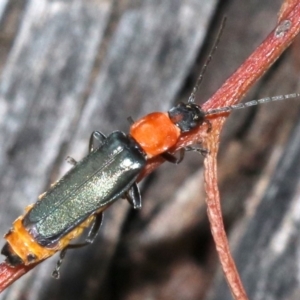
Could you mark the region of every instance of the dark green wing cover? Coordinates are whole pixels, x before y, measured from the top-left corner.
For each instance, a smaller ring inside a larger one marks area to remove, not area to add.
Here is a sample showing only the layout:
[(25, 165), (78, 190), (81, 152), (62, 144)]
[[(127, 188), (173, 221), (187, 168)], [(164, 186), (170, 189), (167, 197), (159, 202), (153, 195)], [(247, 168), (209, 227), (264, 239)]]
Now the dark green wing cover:
[(39, 243), (44, 246), (51, 245), (76, 227), (95, 211), (119, 198), (131, 187), (146, 164), (146, 159), (144, 154), (135, 141), (121, 132), (117, 131), (109, 135), (101, 147), (90, 154), (79, 162), (43, 196), (24, 217), (23, 224)]

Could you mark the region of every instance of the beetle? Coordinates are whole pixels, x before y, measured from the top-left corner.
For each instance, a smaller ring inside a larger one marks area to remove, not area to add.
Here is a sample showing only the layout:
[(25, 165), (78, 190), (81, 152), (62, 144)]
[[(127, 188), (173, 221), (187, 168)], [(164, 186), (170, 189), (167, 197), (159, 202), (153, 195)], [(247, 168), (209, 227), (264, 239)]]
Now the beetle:
[[(119, 198), (126, 198), (135, 209), (142, 208), (141, 197), (136, 181), (146, 165), (148, 160), (157, 156), (161, 156), (168, 161), (178, 164), (183, 158), (184, 150), (197, 151), (205, 155), (209, 153), (207, 149), (187, 147), (181, 149), (179, 158), (174, 157), (170, 152), (177, 143), (181, 135), (190, 132), (206, 123), (208, 132), (212, 129), (208, 116), (263, 103), (291, 98), (300, 97), (298, 93), (287, 95), (265, 98), (235, 105), (204, 111), (200, 105), (195, 104), (195, 95), (199, 87), (208, 63), (217, 47), (220, 33), (202, 69), (187, 103), (180, 103), (172, 108), (167, 113), (161, 112), (151, 113), (134, 122), (130, 118), (131, 124), (128, 135), (120, 131), (115, 131), (107, 137), (102, 132), (96, 131), (91, 134), (89, 145), (89, 154), (79, 162), (69, 157), (69, 162), (75, 166), (68, 172), (47, 191), (41, 195), (36, 203), (28, 206), (25, 210), (25, 214), (16, 219), (11, 228), (5, 235), (6, 242), (2, 249), (1, 253), (6, 256), (6, 262), (13, 267), (20, 265), (29, 265), (45, 259), (60, 251), (60, 258), (52, 275), (58, 279), (60, 266), (68, 249), (83, 247), (93, 242), (101, 226), (104, 210)], [(86, 227), (91, 227), (87, 237), (83, 243), (71, 244), (70, 242), (81, 234)]]
[[(89, 144), (89, 154), (79, 162), (69, 158), (74, 167), (58, 181), (52, 185), (49, 190), (41, 195), (36, 203), (27, 207), (25, 214), (15, 220), (12, 227), (4, 236), (7, 242), (3, 247), (1, 253), (6, 256), (6, 261), (10, 266), (15, 267), (22, 264), (29, 265), (45, 259), (61, 250), (60, 259), (52, 276), (59, 277), (58, 271), (67, 249), (82, 247), (93, 242), (101, 225), (104, 210), (118, 198), (125, 197), (134, 208), (141, 208), (141, 197), (136, 181), (146, 164), (148, 159), (161, 155), (167, 160), (174, 163), (178, 163), (183, 159), (182, 150), (180, 159), (176, 158), (168, 152), (176, 143), (182, 133), (190, 131), (206, 122), (205, 114), (199, 105), (192, 103), (182, 103), (170, 109), (168, 113), (154, 112), (132, 124), (128, 135), (120, 131), (115, 131), (106, 138), (101, 132), (96, 131), (92, 133)], [(70, 244), (71, 240), (79, 236), (86, 227), (91, 228), (83, 244)]]
[[(132, 124), (128, 135), (120, 131), (116, 131), (107, 137), (98, 131), (92, 133), (89, 144), (89, 155), (77, 163), (74, 159), (69, 158), (69, 162), (75, 166), (58, 181), (51, 186), (50, 190), (41, 195), (36, 203), (29, 206), (25, 209), (25, 214), (16, 219), (12, 227), (5, 235), (6, 242), (1, 252), (6, 257), (6, 261), (10, 266), (15, 267), (22, 264), (29, 265), (45, 259), (60, 251), (60, 258), (52, 275), (58, 279), (60, 266), (67, 250), (84, 246), (93, 242), (102, 223), (103, 211), (116, 200), (121, 197), (125, 198), (136, 208), (141, 208), (141, 197), (136, 181), (149, 159), (159, 155), (173, 163), (179, 163), (183, 158), (184, 150), (200, 150), (192, 147), (181, 149), (179, 159), (169, 153), (170, 149), (175, 146), (182, 133), (188, 132), (206, 123), (210, 126), (205, 113), (200, 106), (194, 103), (195, 94), (200, 84), (207, 65), (206, 63), (202, 69), (188, 102), (179, 104), (171, 109), (166, 113), (156, 112), (147, 115), (136, 122), (129, 118)], [(84, 244), (70, 244), (71, 240), (79, 236), (86, 227), (91, 227)], [(217, 45), (225, 21), (208, 58), (208, 63)], [(200, 149), (201, 154), (206, 154), (205, 150)]]
[[(178, 163), (183, 159), (184, 151), (197, 151), (205, 155), (209, 152), (205, 149), (189, 147), (182, 148), (179, 159), (173, 156), (170, 151), (176, 144), (180, 136), (206, 123), (210, 132), (211, 126), (207, 116), (272, 101), (298, 97), (300, 93), (280, 96), (270, 97), (241, 104), (204, 111), (200, 106), (194, 103), (191, 97), (187, 103), (180, 103), (172, 108), (167, 113), (159, 112), (151, 113), (132, 123), (128, 135), (120, 131), (115, 131), (106, 138), (101, 132), (96, 131), (91, 134), (89, 145), (89, 154), (79, 162), (69, 158), (74, 167), (58, 181), (46, 192), (41, 195), (36, 203), (27, 207), (25, 215), (17, 218), (12, 227), (5, 236), (6, 242), (2, 249), (1, 253), (6, 256), (6, 261), (10, 266), (15, 267), (22, 264), (29, 265), (45, 259), (61, 250), (60, 258), (52, 275), (58, 279), (60, 266), (67, 250), (73, 248), (83, 247), (93, 242), (102, 223), (103, 211), (120, 197), (126, 198), (135, 209), (142, 208), (141, 197), (136, 181), (146, 165), (148, 159), (159, 156), (173, 163)], [(75, 244), (69, 244), (72, 240), (79, 236), (86, 227), (91, 227), (87, 237), (83, 243)]]
[[(28, 265), (46, 259), (62, 249), (61, 260), (68, 248), (77, 248), (92, 243), (95, 238), (102, 221), (103, 210), (118, 198), (125, 197), (136, 208), (141, 208), (141, 199), (138, 187), (135, 182), (137, 177), (146, 164), (146, 155), (139, 145), (129, 136), (119, 131), (115, 131), (106, 138), (101, 132), (93, 132), (90, 139), (89, 148), (90, 154), (77, 163), (74, 159), (70, 160), (75, 166), (45, 193), (41, 195), (36, 203), (27, 207), (25, 215), (18, 218), (5, 236), (7, 242), (1, 251), (6, 257), (6, 261), (9, 265), (14, 267), (21, 264)], [(92, 226), (84, 244), (69, 244), (71, 240), (80, 235), (85, 227)]]

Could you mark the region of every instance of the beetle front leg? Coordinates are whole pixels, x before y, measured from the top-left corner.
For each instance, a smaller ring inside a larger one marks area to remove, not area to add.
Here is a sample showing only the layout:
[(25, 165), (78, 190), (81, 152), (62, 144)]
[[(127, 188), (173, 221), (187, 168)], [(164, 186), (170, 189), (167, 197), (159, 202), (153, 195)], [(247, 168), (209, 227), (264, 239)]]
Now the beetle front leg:
[(161, 153), (161, 157), (162, 157), (166, 160), (171, 163), (178, 164), (183, 160), (185, 153), (186, 148), (185, 150), (185, 148), (181, 148), (179, 151), (179, 156), (178, 158), (172, 154), (168, 152), (166, 152), (162, 154)]
[(168, 152), (161, 154), (161, 158), (162, 157), (166, 160), (171, 163), (178, 164), (183, 160), (186, 151), (198, 152), (199, 153), (204, 157), (209, 154), (209, 150), (204, 148), (199, 147), (187, 146), (185, 147), (180, 149), (179, 156), (178, 158), (172, 154)]

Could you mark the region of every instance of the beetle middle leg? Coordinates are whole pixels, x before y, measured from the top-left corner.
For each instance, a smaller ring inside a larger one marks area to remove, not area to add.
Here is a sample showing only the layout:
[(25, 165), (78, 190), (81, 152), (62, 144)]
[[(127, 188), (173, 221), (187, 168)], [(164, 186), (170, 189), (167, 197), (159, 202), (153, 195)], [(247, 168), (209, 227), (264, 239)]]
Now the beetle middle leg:
[(134, 183), (129, 190), (125, 193), (124, 198), (126, 198), (131, 205), (132, 205), (134, 209), (140, 209), (142, 206), (142, 202), (140, 192), (137, 183)]
[(67, 246), (60, 252), (59, 259), (53, 272), (52, 273), (52, 277), (56, 278), (54, 279), (59, 279), (60, 274), (59, 271), (65, 256), (68, 249), (74, 249), (83, 247), (93, 243), (98, 233), (102, 223), (103, 217), (103, 213), (101, 212), (95, 216), (95, 220), (94, 220), (92, 225), (91, 226), (88, 234), (84, 242), (82, 243), (74, 244), (70, 244)]

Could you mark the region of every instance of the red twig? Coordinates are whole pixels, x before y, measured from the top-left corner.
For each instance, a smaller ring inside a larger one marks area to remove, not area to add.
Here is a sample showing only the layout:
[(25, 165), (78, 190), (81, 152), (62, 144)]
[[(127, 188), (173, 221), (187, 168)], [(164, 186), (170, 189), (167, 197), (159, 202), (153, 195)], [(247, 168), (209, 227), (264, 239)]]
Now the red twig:
[[(280, 56), (285, 49), (289, 46), (300, 31), (300, 0), (287, 0), (280, 9), (278, 24), (265, 40), (241, 66), (203, 106), (204, 110), (226, 106), (235, 104), (239, 102), (245, 94), (253, 85), (269, 68)], [(230, 252), (222, 217), (219, 192), (217, 182), (217, 163), (216, 159), (218, 150), (220, 133), (226, 118), (226, 113), (221, 116), (214, 116), (211, 120), (213, 130), (207, 134), (207, 127), (203, 126), (192, 132), (183, 136), (176, 146), (176, 150), (188, 145), (200, 142), (209, 152), (204, 161), (205, 173), (205, 186), (207, 197), (208, 215), (211, 227), (212, 234), (214, 238), (217, 250), (224, 273), (234, 298), (235, 299), (248, 299), (242, 284), (233, 259)], [(147, 173), (159, 165), (161, 161), (156, 160), (148, 165)]]
[(26, 267), (27, 266), (22, 266), (15, 268), (13, 268), (9, 266), (4, 262), (0, 264), (0, 292), (1, 292), (10, 285), (33, 268), (37, 265), (35, 264), (31, 265)]
[[(243, 64), (224, 84), (203, 106), (203, 110), (230, 105), (237, 103), (250, 88), (292, 42), (300, 30), (300, 0), (288, 0), (284, 2), (279, 14), (279, 24), (270, 34), (267, 38)], [(182, 136), (174, 151), (188, 145), (201, 142), (210, 152), (204, 160), (205, 170), (205, 179), (207, 196), (208, 214), (211, 225), (212, 234), (215, 240), (216, 246), (224, 272), (233, 295), (235, 299), (248, 299), (241, 282), (233, 260), (231, 256), (225, 231), (223, 225), (220, 202), (219, 193), (217, 185), (217, 167), (216, 158), (219, 142), (219, 135), (225, 120), (225, 114), (221, 117), (212, 117), (211, 121), (213, 128), (211, 132), (207, 133), (207, 126), (201, 126), (200, 128)], [(4, 263), (0, 264), (0, 292), (30, 270), (36, 266), (34, 265), (28, 267), (22, 266), (18, 268), (11, 268)], [(145, 176), (152, 171), (162, 163), (164, 159), (156, 158), (149, 162), (141, 178)]]
[[(280, 17), (278, 25), (269, 35), (266, 39), (242, 65), (206, 103), (203, 107), (207, 109), (231, 105), (237, 103), (250, 88), (265, 72), (291, 43), (299, 32), (300, 28), (300, 1), (288, 1), (280, 11)], [(226, 117), (220, 117), (211, 121), (213, 128), (211, 133), (202, 139), (203, 144), (211, 153), (204, 159), (205, 173), (205, 180), (207, 197), (208, 215), (219, 258), (234, 299), (248, 299), (242, 284), (233, 259), (231, 255), (223, 223), (221, 210), (220, 199), (217, 183), (217, 164), (216, 160), (219, 142), (219, 136)]]

